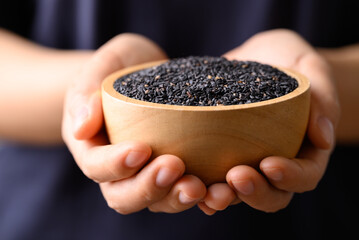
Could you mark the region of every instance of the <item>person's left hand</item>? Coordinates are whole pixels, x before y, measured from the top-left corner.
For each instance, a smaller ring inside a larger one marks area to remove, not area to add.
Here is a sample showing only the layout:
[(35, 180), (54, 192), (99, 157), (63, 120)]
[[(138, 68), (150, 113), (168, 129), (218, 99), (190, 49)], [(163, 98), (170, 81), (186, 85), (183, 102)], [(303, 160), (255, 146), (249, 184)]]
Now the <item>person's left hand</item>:
[(340, 109), (334, 83), (328, 65), (312, 47), (296, 33), (288, 30), (274, 30), (256, 34), (239, 47), (223, 55), (228, 59), (251, 60), (292, 69), (297, 71), (308, 77), (311, 83), (311, 109), (306, 138), (297, 157), (293, 159), (276, 156), (267, 157), (260, 162), (260, 172), (250, 166), (240, 165), (233, 168), (226, 174), (227, 183), (218, 183), (208, 187), (207, 194), (203, 201), (198, 204), (199, 208), (208, 215), (213, 215), (217, 210), (222, 210), (233, 204), (244, 202), (253, 208), (267, 212), (274, 212), (286, 207), (290, 202), (294, 192), (299, 193), (315, 189), (324, 174), (331, 152), (334, 147), (335, 139), (334, 131), (339, 119)]
[(122, 214), (130, 214), (146, 208), (151, 211), (172, 213), (183, 211), (194, 206), (204, 197), (206, 190), (204, 183), (196, 176), (184, 174), (185, 166), (182, 160), (176, 156), (167, 153), (150, 160), (152, 151), (149, 145), (140, 141), (125, 141), (115, 144), (110, 144), (105, 128), (102, 107), (102, 99), (100, 94), (101, 84), (105, 77), (117, 70), (141, 63), (166, 59), (166, 55), (159, 46), (147, 38), (138, 34), (124, 33), (116, 36), (96, 50), (73, 80), (72, 85), (68, 88), (65, 99), (62, 129), (63, 138), (81, 171), (90, 179), (98, 183), (105, 199), (109, 207)]

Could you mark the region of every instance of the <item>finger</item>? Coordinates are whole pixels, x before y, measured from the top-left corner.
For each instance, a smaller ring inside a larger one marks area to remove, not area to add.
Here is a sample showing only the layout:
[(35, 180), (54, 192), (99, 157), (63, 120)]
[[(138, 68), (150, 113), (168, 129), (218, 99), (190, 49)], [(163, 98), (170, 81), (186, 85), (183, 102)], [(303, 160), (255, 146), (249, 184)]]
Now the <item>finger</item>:
[(206, 202), (199, 202), (197, 205), (201, 211), (202, 210), (206, 215), (210, 216), (215, 214), (216, 212), (217, 211), (209, 207), (204, 203)]
[[(319, 92), (324, 90), (319, 90), (315, 88), (315, 83), (312, 88), (310, 117), (308, 125), (308, 136), (312, 143), (317, 147), (323, 149), (333, 149), (335, 142), (335, 127), (338, 121), (336, 116), (332, 115), (334, 114), (339, 116), (339, 104), (331, 97), (323, 97)], [(317, 88), (325, 88), (324, 84)]]
[(293, 192), (303, 192), (315, 189), (320, 180), (323, 176), (326, 169), (330, 153), (330, 151), (318, 149), (313, 146), (304, 146), (298, 158), (292, 159), (286, 159), (288, 158), (274, 156), (268, 157), (261, 161), (260, 166), (261, 171), (276, 188), (286, 191)]
[(312, 52), (302, 56), (297, 62), (296, 70), (309, 77), (311, 84), (311, 106), (309, 123), (308, 128), (308, 137), (315, 146), (322, 149), (330, 149), (334, 148), (335, 136), (334, 132), (339, 120), (340, 112), (340, 108), (333, 78), (330, 73), (329, 67), (327, 64), (318, 54)]
[[(77, 139), (87, 139), (92, 137), (98, 132), (102, 125), (102, 120), (101, 99), (99, 94), (95, 94), (100, 88), (101, 83), (104, 78), (113, 72), (122, 68), (141, 63), (151, 61), (167, 58), (162, 50), (155, 44), (151, 41), (138, 35), (132, 34), (121, 34), (111, 40), (98, 50), (90, 60), (85, 65), (82, 72), (75, 81), (66, 98), (65, 107), (71, 116), (71, 122), (68, 130), (72, 131)], [(65, 111), (64, 115), (68, 112)]]
[(293, 194), (289, 192), (277, 189), (270, 185), (268, 181), (259, 173), (253, 168), (245, 165), (241, 165), (233, 168), (228, 172), (226, 177), (228, 183), (235, 191), (239, 199), (240, 199), (247, 204), (253, 208), (267, 212), (274, 212), (286, 207), (289, 203), (291, 199)]
[(103, 124), (102, 102), (101, 95), (100, 91), (96, 91), (91, 94), (87, 96), (80, 94), (76, 91), (69, 91), (67, 99), (67, 103), (65, 103), (65, 109), (68, 109), (68, 117), (63, 119), (67, 119), (66, 124), (62, 125), (69, 130), (66, 138), (69, 138), (73, 134), (76, 139), (88, 139), (94, 136), (101, 128)]
[(102, 183), (100, 184), (102, 192), (109, 206), (121, 214), (127, 214), (139, 211), (166, 197), (177, 180), (183, 175), (185, 167), (181, 159), (172, 155), (161, 155), (147, 165), (136, 175), (119, 181)]
[(225, 183), (218, 183), (212, 185), (208, 188), (207, 193), (204, 199), (204, 204), (205, 202), (206, 206), (214, 210), (219, 211), (224, 210), (236, 200), (236, 195), (232, 188), (227, 184)]
[(102, 145), (102, 137), (97, 135), (94, 139), (88, 140), (86, 144), (79, 145), (82, 148), (77, 150), (82, 154), (74, 153), (74, 156), (79, 167), (87, 177), (97, 182), (103, 182), (121, 180), (133, 176), (147, 161), (151, 155), (151, 148), (146, 144), (138, 142), (124, 142), (114, 145)]
[[(222, 210), (220, 209), (217, 209), (217, 210), (208, 206), (204, 200), (200, 202), (197, 205), (205, 214), (210, 216), (215, 214), (218, 210)], [(228, 205), (234, 205), (238, 204), (242, 202), (238, 197), (234, 197), (236, 198)], [(223, 210), (225, 209), (221, 209)]]
[(236, 195), (235, 193), (229, 185), (225, 183), (219, 183), (211, 185), (207, 190), (207, 193), (205, 198), (200, 202), (196, 205), (206, 214), (210, 216), (214, 214), (218, 211), (221, 211), (227, 208), (228, 206), (233, 205), (239, 204), (241, 201)]
[(151, 212), (159, 212), (174, 213), (181, 212), (190, 208), (197, 204), (201, 200), (203, 199), (206, 194), (206, 187), (202, 181), (198, 178), (192, 175), (186, 175), (176, 182), (176, 183), (166, 197), (148, 207)]

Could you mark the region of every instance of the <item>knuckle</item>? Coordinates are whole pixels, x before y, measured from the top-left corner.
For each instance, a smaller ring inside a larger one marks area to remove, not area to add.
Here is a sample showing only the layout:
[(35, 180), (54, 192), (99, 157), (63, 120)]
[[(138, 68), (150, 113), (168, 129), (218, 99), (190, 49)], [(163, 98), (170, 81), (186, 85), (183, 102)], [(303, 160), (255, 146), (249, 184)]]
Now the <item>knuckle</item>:
[(122, 215), (128, 215), (134, 212), (127, 210), (129, 209), (118, 208), (113, 209), (118, 213)]
[(279, 211), (285, 208), (289, 205), (290, 202), (292, 197), (288, 198), (290, 199), (286, 198), (281, 201), (277, 201), (277, 203), (276, 204), (272, 204), (267, 207), (264, 211), (264, 212), (269, 213), (274, 213)]
[(114, 40), (119, 41), (125, 40), (130, 41), (137, 40), (135, 39), (140, 38), (140, 35), (133, 33), (132, 33), (126, 32), (128, 33), (123, 33), (119, 34), (114, 37)]
[(275, 206), (272, 206), (268, 208), (265, 210), (264, 211), (264, 212), (269, 213), (273, 213), (278, 212), (278, 211), (283, 209), (286, 208), (289, 203), (288, 204), (284, 204)]
[(305, 192), (314, 190), (317, 187), (318, 181), (312, 179), (308, 179), (304, 182), (301, 183), (303, 184), (299, 184), (297, 183), (293, 184), (286, 188), (284, 189), (289, 189), (297, 193), (303, 193)]
[(114, 150), (115, 147), (112, 145), (110, 145), (105, 151), (103, 155), (103, 158), (101, 162), (103, 163), (104, 168), (105, 168), (108, 175), (111, 179), (116, 180), (122, 179), (124, 176), (122, 165), (121, 161), (118, 161), (118, 160), (114, 154), (115, 151)]
[(160, 212), (167, 213), (177, 213), (182, 211), (186, 209), (183, 208), (183, 205), (181, 208), (180, 204), (175, 205), (177, 204), (165, 203), (156, 203), (158, 204), (154, 204), (148, 207), (148, 209), (152, 212), (156, 213)]
[(123, 215), (127, 215), (133, 213), (134, 211), (134, 209), (128, 204), (127, 205), (124, 203), (128, 203), (129, 201), (121, 201), (123, 200), (121, 196), (111, 191), (107, 191), (109, 190), (105, 188), (103, 184), (100, 184), (101, 190), (104, 198), (106, 202), (108, 207), (114, 210), (118, 213)]
[(87, 151), (83, 149), (82, 150), (80, 150), (78, 148), (76, 152), (72, 152), (72, 154), (78, 166), (81, 170), (84, 175), (88, 178), (98, 183), (100, 182), (96, 175), (96, 166), (92, 166), (91, 163), (91, 161), (86, 161), (89, 159), (88, 155), (89, 155)]
[(153, 190), (146, 188), (140, 193), (140, 198), (141, 198), (143, 202), (147, 203), (151, 203), (154, 202), (156, 194), (155, 194)]
[(225, 202), (220, 202), (216, 203), (215, 205), (213, 205), (212, 209), (219, 211), (221, 211), (225, 210), (228, 206), (229, 205)]
[(170, 202), (170, 210), (167, 212), (171, 213), (175, 213), (180, 212), (188, 208), (188, 206), (187, 205), (183, 205), (183, 204), (177, 201), (175, 202)]
[(107, 204), (108, 207), (117, 211), (117, 209), (120, 209), (117, 203), (113, 202), (115, 201), (106, 200)]
[(88, 164), (83, 164), (80, 168), (85, 176), (93, 181), (97, 183), (99, 183), (103, 182), (103, 179), (100, 178), (97, 173), (96, 168)]
[(317, 187), (319, 180), (316, 180), (312, 181), (308, 182), (308, 183), (305, 189), (302, 190), (301, 193), (308, 191), (313, 191)]
[(89, 69), (94, 68), (110, 69), (114, 71), (115, 69), (119, 69), (123, 67), (119, 58), (114, 49), (108, 46), (106, 47), (108, 48), (101, 49), (98, 53), (94, 55), (90, 62), (88, 67)]
[(324, 173), (324, 169), (326, 169), (321, 165), (323, 164), (315, 163), (317, 164), (313, 164), (312, 168), (312, 172), (311, 176), (313, 176), (310, 178), (308, 177), (304, 188), (302, 192), (315, 190), (317, 186), (321, 179)]
[(129, 208), (124, 206), (117, 201), (111, 200), (106, 200), (108, 207), (114, 210), (118, 213), (123, 215), (127, 215), (133, 213), (133, 211)]
[(159, 210), (158, 207), (153, 206), (149, 206), (148, 209), (150, 212), (157, 213), (161, 211)]
[(84, 175), (88, 178), (92, 180), (97, 183), (101, 182), (99, 180), (94, 173), (90, 167), (86, 166), (82, 166), (82, 168), (81, 168)]

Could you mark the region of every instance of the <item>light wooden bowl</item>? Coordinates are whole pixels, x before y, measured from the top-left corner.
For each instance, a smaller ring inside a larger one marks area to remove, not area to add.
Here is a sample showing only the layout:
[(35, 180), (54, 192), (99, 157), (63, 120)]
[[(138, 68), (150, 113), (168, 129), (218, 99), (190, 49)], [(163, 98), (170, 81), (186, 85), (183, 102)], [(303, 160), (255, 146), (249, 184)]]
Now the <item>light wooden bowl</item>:
[(217, 182), (224, 182), (227, 171), (237, 165), (247, 165), (258, 167), (259, 162), (267, 156), (276, 155), (292, 158), (296, 156), (304, 138), (308, 122), (310, 105), (310, 85), (308, 80), (302, 75), (286, 69), (280, 69), (297, 80), (299, 86), (293, 92), (275, 99), (255, 103), (226, 106), (179, 106), (151, 103), (129, 98), (117, 92), (113, 87), (113, 82), (121, 76), (162, 63), (163, 62), (152, 62), (121, 70), (112, 74), (105, 79), (102, 86), (102, 94), (105, 123), (110, 142), (114, 144), (126, 140), (136, 140), (144, 142), (150, 145), (153, 151), (152, 158), (165, 154), (173, 154), (181, 158), (185, 163), (187, 173), (196, 175), (208, 185)]

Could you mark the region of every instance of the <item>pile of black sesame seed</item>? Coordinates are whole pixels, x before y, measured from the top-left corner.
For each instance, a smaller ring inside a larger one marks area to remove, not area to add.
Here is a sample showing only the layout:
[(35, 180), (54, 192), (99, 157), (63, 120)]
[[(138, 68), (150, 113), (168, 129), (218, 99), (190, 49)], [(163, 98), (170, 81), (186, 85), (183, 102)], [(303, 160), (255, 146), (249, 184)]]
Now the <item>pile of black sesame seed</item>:
[(128, 97), (149, 102), (174, 105), (197, 106), (206, 106), (229, 105), (245, 104), (267, 100), (279, 97), (287, 94), (297, 88), (298, 84), (296, 80), (279, 70), (268, 65), (250, 61), (230, 61), (221, 57), (199, 57), (189, 56), (191, 57), (174, 59), (157, 66), (135, 72), (117, 79), (114, 84), (115, 90)]

